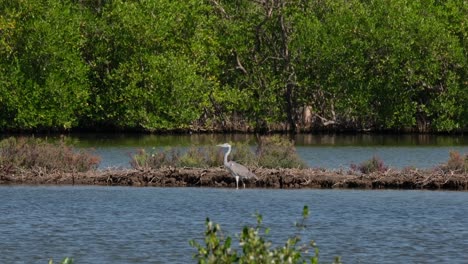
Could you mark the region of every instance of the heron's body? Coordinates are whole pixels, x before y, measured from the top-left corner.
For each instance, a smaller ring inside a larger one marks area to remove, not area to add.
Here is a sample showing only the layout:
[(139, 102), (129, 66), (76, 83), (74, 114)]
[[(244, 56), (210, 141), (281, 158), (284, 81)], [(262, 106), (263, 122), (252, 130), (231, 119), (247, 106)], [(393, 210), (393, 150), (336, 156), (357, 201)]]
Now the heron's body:
[(236, 162), (232, 161), (228, 161), (228, 155), (230, 154), (231, 150), (231, 145), (227, 143), (222, 144), (217, 146), (223, 147), (228, 149), (224, 156), (224, 165), (233, 176), (235, 177), (236, 181), (236, 187), (238, 190), (238, 185), (239, 179), (241, 180), (245, 189), (245, 184), (243, 180), (246, 179), (257, 179), (256, 175), (251, 172), (250, 172), (248, 168)]

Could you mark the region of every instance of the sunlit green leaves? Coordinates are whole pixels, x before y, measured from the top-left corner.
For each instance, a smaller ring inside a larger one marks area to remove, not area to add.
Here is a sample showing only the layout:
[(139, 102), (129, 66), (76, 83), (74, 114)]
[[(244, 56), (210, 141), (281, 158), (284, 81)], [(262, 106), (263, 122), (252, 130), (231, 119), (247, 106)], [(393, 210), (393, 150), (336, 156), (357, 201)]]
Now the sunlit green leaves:
[(14, 29), (14, 32), (10, 31), (4, 40), (8, 42), (5, 50), (8, 54), (0, 59), (2, 89), (6, 90), (0, 94), (2, 106), (6, 113), (1, 114), (4, 128), (17, 129), (45, 128), (50, 129), (68, 129), (77, 125), (78, 118), (86, 104), (86, 100), (89, 94), (87, 77), (88, 68), (81, 56), (80, 49), (83, 43), (83, 39), (80, 33), (80, 17), (71, 3), (51, 0), (43, 2), (26, 1), (15, 5), (1, 5), (0, 9), (5, 7), (11, 17), (1, 24), (7, 29)]
[(206, 40), (200, 38), (199, 28), (198, 23), (203, 23), (199, 9), (193, 9), (196, 1), (182, 3), (163, 1), (144, 1), (138, 2), (114, 1), (103, 7), (102, 20), (94, 20), (95, 26), (91, 26), (86, 29), (90, 37), (89, 48), (92, 65), (97, 74), (93, 78), (93, 96), (88, 114), (89, 118), (95, 122), (108, 124), (122, 128), (136, 128), (148, 130), (175, 128), (186, 128), (201, 115), (202, 110), (201, 106), (206, 105), (209, 82), (205, 80), (213, 65), (205, 65), (203, 69), (196, 63), (207, 63), (198, 57), (210, 53), (202, 49)]
[[(466, 121), (458, 114), (447, 116), (439, 105), (465, 105), (459, 109), (466, 108), (466, 96), (461, 87), (466, 86), (460, 78), (466, 75), (466, 56), (462, 55), (463, 45), (459, 37), (460, 28), (452, 25), (456, 30), (447, 30), (447, 20), (441, 18), (451, 12), (459, 22), (462, 7), (451, 1), (439, 5), (425, 1), (354, 1), (345, 2), (323, 1), (312, 4), (311, 16), (298, 18), (302, 32), (297, 39), (296, 47), (314, 47), (304, 49), (300, 58), (304, 67), (299, 70), (309, 97), (305, 102), (310, 105), (320, 114), (328, 118), (337, 113), (338, 122), (354, 126), (373, 127), (379, 129), (392, 129), (417, 127), (422, 130), (430, 129), (443, 130), (455, 129), (466, 126)], [(449, 113), (460, 113), (449, 106)]]
[[(62, 264), (72, 264), (74, 263), (73, 258), (66, 257), (59, 263)], [(53, 260), (51, 258), (49, 261), (49, 264), (54, 264)]]
[(269, 1), (212, 1), (200, 0), (178, 1), (156, 0), (132, 1), (39, 1), (26, 0), (22, 1), (3, 1), (0, 5), (0, 129), (69, 129), (78, 127), (136, 129), (150, 131), (201, 126), (205, 128), (270, 130), (276, 128), (301, 127), (304, 109), (310, 109), (311, 126), (319, 128), (332, 124), (338, 128), (365, 129), (408, 129), (450, 131), (466, 128), (468, 121), (467, 63), (468, 9), (464, 1), (421, 1), (391, 0), (309, 1), (291, 0)]

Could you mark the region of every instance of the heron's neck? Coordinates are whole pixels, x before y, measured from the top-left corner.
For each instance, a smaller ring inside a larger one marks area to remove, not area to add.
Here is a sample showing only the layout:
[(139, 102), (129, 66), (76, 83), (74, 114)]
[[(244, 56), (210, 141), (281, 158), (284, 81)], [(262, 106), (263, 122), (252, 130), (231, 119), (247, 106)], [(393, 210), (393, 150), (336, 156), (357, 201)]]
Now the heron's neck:
[(230, 154), (231, 150), (231, 146), (229, 146), (228, 149), (229, 150), (225, 153), (224, 158), (224, 164), (227, 164), (228, 162), (228, 155)]

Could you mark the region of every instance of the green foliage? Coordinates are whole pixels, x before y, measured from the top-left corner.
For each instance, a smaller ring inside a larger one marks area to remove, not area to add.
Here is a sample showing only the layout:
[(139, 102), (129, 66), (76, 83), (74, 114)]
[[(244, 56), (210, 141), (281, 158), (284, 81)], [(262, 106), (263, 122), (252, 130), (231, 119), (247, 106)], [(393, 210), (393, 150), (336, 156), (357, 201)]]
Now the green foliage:
[(8, 35), (1, 34), (0, 41), (4, 46), (0, 49), (3, 54), (0, 58), (0, 129), (56, 129), (65, 130), (74, 127), (78, 124), (78, 119), (87, 105), (86, 101), (89, 95), (88, 74), (89, 68), (80, 52), (84, 42), (80, 29), (81, 20), (79, 12), (74, 4), (69, 1), (48, 0), (39, 2), (33, 1), (3, 1), (0, 5), (0, 13), (5, 15), (5, 22)]
[(306, 102), (325, 120), (333, 120), (345, 126), (384, 129), (412, 128), (416, 127), (420, 130), (434, 129), (438, 131), (453, 130), (467, 125), (466, 120), (461, 114), (465, 111), (467, 95), (462, 87), (467, 85), (462, 80), (466, 74), (466, 49), (455, 32), (447, 29), (447, 20), (441, 19), (440, 14), (452, 14), (459, 18), (459, 12), (467, 9), (460, 2), (446, 1), (442, 5), (431, 1), (364, 1), (354, 0), (345, 2), (327, 1), (311, 2), (308, 16), (297, 16), (298, 30), (293, 45), (302, 52), (299, 57), (300, 63), (299, 76), (309, 97)]
[(252, 150), (248, 143), (244, 142), (245, 143), (236, 143), (234, 148), (232, 152), (232, 160), (249, 167), (258, 167), (258, 158)]
[(260, 140), (259, 146), (257, 152), (258, 158), (258, 162), (259, 166), (267, 168), (305, 168), (307, 167), (305, 163), (299, 156), (297, 153), (293, 142), (278, 136), (274, 136), (270, 137), (265, 137)]
[(147, 130), (185, 128), (200, 116), (206, 96), (208, 82), (198, 72), (200, 67), (196, 63), (191, 45), (195, 45), (199, 41), (196, 34), (198, 25), (204, 17), (200, 14), (202, 7), (195, 1), (174, 2), (153, 0), (136, 2), (128, 1), (112, 1), (104, 5), (98, 17), (92, 15), (90, 23), (84, 29), (87, 36), (86, 52), (94, 73), (91, 77), (93, 93), (90, 99), (90, 107), (82, 125), (106, 125), (121, 128), (138, 128)]
[(0, 142), (0, 170), (8, 172), (15, 171), (18, 169), (35, 170), (36, 169), (49, 171), (68, 172), (83, 172), (96, 169), (100, 162), (100, 158), (88, 152), (76, 151), (71, 147), (65, 144), (64, 140), (54, 143), (49, 143), (43, 140), (34, 138), (15, 138), (11, 137)]
[[(204, 245), (201, 244), (194, 240), (190, 240), (190, 245), (198, 250), (194, 257), (200, 263), (291, 263), (318, 263), (319, 259), (318, 254), (318, 249), (312, 240), (308, 246), (299, 244), (301, 240), (298, 235), (288, 238), (284, 246), (272, 247), (272, 242), (267, 240), (269, 229), (262, 226), (262, 216), (256, 213), (257, 223), (254, 227), (245, 226), (239, 236), (239, 246), (242, 252), (238, 252), (237, 247), (232, 245), (232, 238), (229, 236), (225, 237), (222, 232), (219, 224), (215, 224), (207, 218)], [(305, 228), (305, 222), (309, 215), (307, 206), (304, 206), (300, 229)], [(333, 263), (341, 263), (338, 256)], [(308, 251), (313, 250), (313, 254)]]
[[(67, 257), (63, 259), (60, 263), (61, 264), (72, 264), (74, 263), (73, 258), (72, 258)], [(51, 258), (49, 261), (49, 264), (54, 264), (53, 260)]]
[[(124, 1), (23, 0), (19, 1), (1, 1), (0, 9), (0, 130), (66, 130), (76, 128), (113, 128), (152, 131), (201, 128), (208, 129), (265, 131), (279, 129), (295, 131), (309, 125), (313, 128), (386, 129), (411, 129), (421, 131), (460, 131), (468, 127), (468, 111), (467, 6), (464, 1), (391, 0), (309, 1), (289, 0), (267, 1), (211, 1), (199, 0), (177, 1), (160, 0)], [(304, 109), (311, 109), (307, 117)]]
[(180, 166), (185, 167), (206, 167), (207, 165), (207, 155), (206, 150), (205, 150), (201, 148), (191, 147), (181, 157), (179, 161)]
[(162, 150), (153, 149), (149, 154), (145, 149), (141, 149), (134, 155), (132, 157), (130, 164), (133, 168), (140, 169), (151, 168), (155, 169), (167, 167), (197, 167), (202, 168), (220, 166), (223, 162), (223, 155), (221, 149), (212, 147), (205, 148), (197, 147), (190, 147), (187, 151), (183, 152), (175, 148), (169, 148)]
[(366, 174), (377, 172), (381, 173), (385, 172), (389, 169), (388, 168), (380, 158), (376, 156), (373, 156), (372, 158), (359, 164), (360, 165), (352, 164), (351, 165), (351, 169)]
[(213, 144), (212, 146), (205, 147), (202, 149), (206, 152), (205, 155), (205, 162), (207, 166), (208, 167), (212, 167), (221, 166), (219, 165), (223, 164), (224, 154), (222, 150), (218, 147)]

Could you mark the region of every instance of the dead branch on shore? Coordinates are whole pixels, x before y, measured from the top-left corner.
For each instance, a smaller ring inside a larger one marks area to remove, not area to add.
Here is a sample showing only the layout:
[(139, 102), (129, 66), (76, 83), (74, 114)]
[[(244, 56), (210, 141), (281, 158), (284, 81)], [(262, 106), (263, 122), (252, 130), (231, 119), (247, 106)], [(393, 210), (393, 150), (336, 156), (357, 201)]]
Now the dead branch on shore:
[[(406, 171), (390, 170), (383, 173), (359, 174), (352, 171), (338, 171), (318, 169), (270, 169), (258, 168), (253, 171), (257, 175), (258, 180), (244, 182), (248, 188), (273, 188), (290, 189), (313, 188), (346, 188), (369, 189), (420, 189), (443, 190), (468, 190), (468, 174), (454, 171), (446, 172), (434, 170), (416, 170)], [(163, 168), (158, 170), (152, 169), (111, 169), (100, 171), (93, 171), (73, 173), (68, 172), (48, 171), (39, 169), (18, 171), (14, 173), (6, 173), (0, 174), (0, 184), (27, 184), (80, 185), (134, 186), (181, 187), (218, 187), (231, 188), (235, 187), (235, 180), (227, 171), (222, 168), (201, 169), (197, 168)]]

